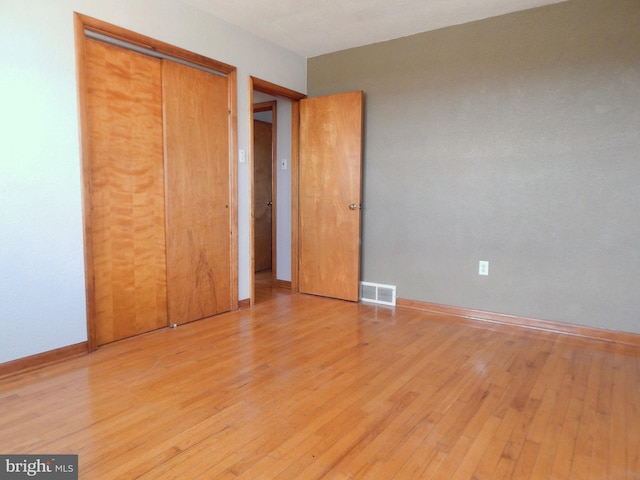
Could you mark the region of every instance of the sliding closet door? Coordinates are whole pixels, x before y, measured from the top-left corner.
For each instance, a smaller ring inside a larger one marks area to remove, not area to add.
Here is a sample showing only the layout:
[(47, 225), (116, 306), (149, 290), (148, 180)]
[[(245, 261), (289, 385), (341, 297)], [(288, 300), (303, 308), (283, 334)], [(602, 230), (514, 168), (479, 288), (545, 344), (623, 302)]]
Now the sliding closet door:
[(231, 310), (231, 214), (229, 146), (230, 120), (228, 86), (228, 78), (185, 66), (171, 61), (163, 61), (162, 75), (163, 79), (165, 127), (165, 152), (167, 196), (167, 271), (169, 314), (169, 323), (180, 324)]
[(90, 168), (90, 202), (91, 242), (93, 254), (96, 342), (100, 345), (162, 327), (167, 326), (163, 146), (161, 61), (87, 38), (86, 45), (87, 119)]

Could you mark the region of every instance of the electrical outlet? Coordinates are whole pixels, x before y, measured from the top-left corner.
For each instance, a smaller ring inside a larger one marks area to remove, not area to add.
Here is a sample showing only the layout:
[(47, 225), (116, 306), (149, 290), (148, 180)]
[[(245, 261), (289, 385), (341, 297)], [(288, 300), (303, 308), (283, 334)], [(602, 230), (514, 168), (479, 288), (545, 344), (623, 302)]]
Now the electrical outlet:
[(479, 261), (479, 265), (478, 274), (484, 276), (488, 276), (489, 274), (489, 262), (487, 261)]

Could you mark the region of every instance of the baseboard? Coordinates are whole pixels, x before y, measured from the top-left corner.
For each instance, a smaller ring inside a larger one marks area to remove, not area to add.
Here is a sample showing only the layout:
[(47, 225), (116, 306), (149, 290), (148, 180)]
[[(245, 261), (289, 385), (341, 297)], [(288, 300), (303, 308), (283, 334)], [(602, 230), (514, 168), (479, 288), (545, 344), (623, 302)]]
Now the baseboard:
[(519, 327), (522, 328), (555, 333), (631, 346), (640, 347), (640, 335), (626, 332), (614, 331), (559, 322), (549, 321), (470, 309), (419, 301), (397, 298), (396, 306), (433, 313), (453, 316), (472, 320)]
[(276, 279), (275, 286), (281, 288), (291, 289), (292, 282), (284, 280)]
[(251, 306), (251, 302), (250, 299), (246, 298), (248, 299), (239, 300), (238, 304), (238, 308), (239, 310), (248, 308)]
[(49, 351), (18, 359), (0, 364), (0, 378), (7, 377), (33, 370), (59, 362), (71, 358), (87, 354), (88, 352), (88, 341), (76, 344)]

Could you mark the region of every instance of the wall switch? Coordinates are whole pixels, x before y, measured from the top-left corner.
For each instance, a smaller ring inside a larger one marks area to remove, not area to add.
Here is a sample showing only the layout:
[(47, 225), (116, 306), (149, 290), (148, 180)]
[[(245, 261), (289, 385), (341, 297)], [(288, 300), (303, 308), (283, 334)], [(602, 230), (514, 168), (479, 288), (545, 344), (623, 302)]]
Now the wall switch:
[(239, 163), (246, 163), (246, 150), (242, 149), (239, 149)]
[(283, 170), (287, 170), (288, 166), (288, 162), (286, 158), (282, 158), (284, 159), (281, 159), (281, 169)]
[(489, 274), (489, 262), (487, 261), (479, 261), (479, 268), (478, 273), (479, 275), (488, 276)]

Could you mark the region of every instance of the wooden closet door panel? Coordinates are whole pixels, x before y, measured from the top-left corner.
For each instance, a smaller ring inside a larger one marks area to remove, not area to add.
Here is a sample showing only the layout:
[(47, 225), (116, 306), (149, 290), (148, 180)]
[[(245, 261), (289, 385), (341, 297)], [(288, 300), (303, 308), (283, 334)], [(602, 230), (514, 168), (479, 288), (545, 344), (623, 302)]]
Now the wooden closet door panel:
[(165, 127), (165, 155), (167, 191), (167, 270), (169, 319), (171, 323), (180, 324), (231, 310), (231, 237), (229, 138), (229, 114), (228, 78), (219, 76), (169, 61), (163, 61), (163, 80)]
[(161, 64), (158, 60), (94, 40), (86, 39), (87, 109), (91, 187), (91, 231), (95, 280), (95, 315), (96, 337), (98, 345), (167, 326), (164, 192)]

